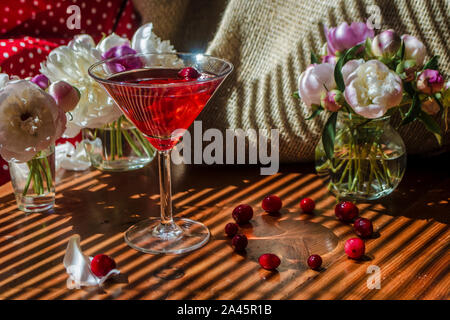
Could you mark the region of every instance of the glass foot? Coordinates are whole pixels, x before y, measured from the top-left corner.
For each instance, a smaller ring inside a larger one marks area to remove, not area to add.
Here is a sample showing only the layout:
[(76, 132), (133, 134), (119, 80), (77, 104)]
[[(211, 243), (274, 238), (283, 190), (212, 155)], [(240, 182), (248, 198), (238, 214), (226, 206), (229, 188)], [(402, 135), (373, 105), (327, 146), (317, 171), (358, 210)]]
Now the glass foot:
[(131, 247), (142, 252), (154, 254), (180, 254), (192, 251), (201, 247), (209, 241), (210, 233), (206, 226), (199, 222), (184, 218), (174, 218), (175, 223), (170, 225), (160, 225), (160, 218), (152, 217), (138, 223), (130, 227), (124, 234), (125, 242)]

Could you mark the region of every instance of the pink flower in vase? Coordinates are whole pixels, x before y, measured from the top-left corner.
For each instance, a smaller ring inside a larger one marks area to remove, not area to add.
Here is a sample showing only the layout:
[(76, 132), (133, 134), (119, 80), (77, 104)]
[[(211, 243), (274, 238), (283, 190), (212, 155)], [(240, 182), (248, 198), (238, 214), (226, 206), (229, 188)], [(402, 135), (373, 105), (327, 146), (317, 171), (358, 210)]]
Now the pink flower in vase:
[(360, 22), (354, 22), (349, 25), (345, 22), (336, 27), (328, 29), (325, 25), (325, 35), (327, 40), (328, 50), (328, 54), (336, 56), (338, 53), (350, 48), (358, 44), (363, 43), (368, 38), (374, 38), (374, 30), (367, 27), (366, 23)]
[(417, 82), (417, 89), (422, 92), (430, 95), (438, 92), (442, 90), (444, 86), (444, 79), (440, 73), (438, 71), (430, 69), (425, 69), (427, 70), (422, 71), (418, 77)]
[(124, 58), (119, 59), (114, 62), (106, 63), (112, 72), (120, 72), (129, 70), (140, 69), (143, 65), (142, 61), (136, 57), (127, 57), (127, 55), (137, 54), (137, 51), (133, 49), (126, 44), (117, 46), (113, 47), (104, 53), (102, 56), (103, 59), (108, 59), (122, 57)]
[(310, 107), (314, 104), (315, 105), (321, 105), (321, 97), (329, 90), (335, 89), (336, 85), (334, 78), (334, 65), (327, 63), (321, 64), (313, 64), (308, 67), (300, 76), (298, 84), (299, 91), (299, 95), (306, 105)]

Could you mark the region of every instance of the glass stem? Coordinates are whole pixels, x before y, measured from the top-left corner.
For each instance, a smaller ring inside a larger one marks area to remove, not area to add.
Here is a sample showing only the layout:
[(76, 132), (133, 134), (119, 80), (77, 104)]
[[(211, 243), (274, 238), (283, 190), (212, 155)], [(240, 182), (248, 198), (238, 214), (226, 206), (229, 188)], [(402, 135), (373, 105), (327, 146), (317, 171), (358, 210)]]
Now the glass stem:
[(161, 224), (164, 225), (173, 224), (172, 209), (172, 201), (171, 178), (171, 170), (170, 151), (159, 151), (158, 153), (159, 169), (160, 189), (160, 193), (161, 205), (160, 203), (161, 211)]

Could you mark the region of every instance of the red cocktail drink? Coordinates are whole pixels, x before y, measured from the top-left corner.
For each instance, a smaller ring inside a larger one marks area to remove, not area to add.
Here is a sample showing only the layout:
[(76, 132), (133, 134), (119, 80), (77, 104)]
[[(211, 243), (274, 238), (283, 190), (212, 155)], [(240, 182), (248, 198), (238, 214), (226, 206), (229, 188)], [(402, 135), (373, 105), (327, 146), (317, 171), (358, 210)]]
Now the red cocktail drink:
[(188, 252), (204, 245), (210, 237), (209, 229), (201, 223), (187, 218), (172, 218), (172, 209), (170, 167), (170, 151), (177, 143), (183, 134), (200, 113), (224, 79), (231, 73), (233, 67), (228, 61), (201, 54), (193, 54), (169, 53), (167, 54), (136, 54), (102, 61), (89, 67), (89, 74), (104, 87), (130, 121), (141, 131), (158, 151), (160, 191), (161, 213), (160, 218), (151, 217), (129, 228), (125, 233), (125, 240), (132, 248), (149, 253), (165, 253), (178, 254)]
[[(178, 75), (181, 69), (155, 68), (153, 69), (141, 69), (123, 72), (111, 76), (109, 80), (122, 83), (124, 85), (106, 84), (105, 87), (120, 107), (124, 113), (147, 138), (153, 146), (159, 150), (168, 150), (174, 147), (183, 133), (198, 116), (222, 80), (214, 75), (203, 71), (197, 79), (184, 78)], [(127, 84), (137, 84), (141, 86), (127, 86)]]

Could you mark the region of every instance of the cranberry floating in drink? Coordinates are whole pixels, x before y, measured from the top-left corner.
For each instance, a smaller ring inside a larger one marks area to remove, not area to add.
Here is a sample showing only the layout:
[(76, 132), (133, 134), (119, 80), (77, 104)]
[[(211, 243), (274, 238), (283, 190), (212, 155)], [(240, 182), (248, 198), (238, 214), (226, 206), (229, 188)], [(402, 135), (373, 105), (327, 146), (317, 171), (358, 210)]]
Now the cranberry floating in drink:
[(231, 73), (233, 67), (228, 61), (201, 54), (166, 53), (168, 54), (134, 54), (125, 56), (129, 60), (140, 60), (142, 64), (136, 63), (126, 71), (118, 72), (116, 68), (108, 67), (121, 61), (122, 57), (105, 60), (95, 64), (89, 68), (89, 74), (106, 89), (125, 115), (143, 134), (158, 151), (160, 180), (161, 218), (149, 218), (129, 228), (125, 233), (125, 240), (132, 248), (149, 253), (166, 253), (179, 254), (191, 251), (200, 247), (208, 241), (210, 234), (208, 229), (201, 223), (185, 218), (173, 219), (172, 212), (170, 166), (170, 151), (179, 141), (183, 134), (197, 117), (225, 78)]

